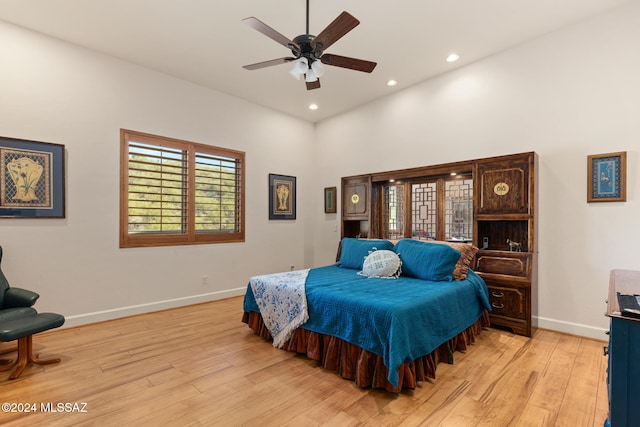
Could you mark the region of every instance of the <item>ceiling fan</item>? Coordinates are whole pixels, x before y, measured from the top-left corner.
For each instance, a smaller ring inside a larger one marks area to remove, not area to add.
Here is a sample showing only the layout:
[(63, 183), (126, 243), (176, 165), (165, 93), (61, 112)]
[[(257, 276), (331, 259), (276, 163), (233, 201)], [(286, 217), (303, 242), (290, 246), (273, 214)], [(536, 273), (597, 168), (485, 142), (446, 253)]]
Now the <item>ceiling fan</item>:
[(243, 19), (248, 25), (275, 41), (291, 50), (293, 56), (285, 57), (243, 66), (246, 70), (254, 70), (276, 65), (293, 62), (294, 66), (290, 73), (297, 78), (304, 76), (307, 90), (320, 88), (319, 76), (324, 72), (323, 64), (371, 73), (377, 64), (374, 62), (332, 54), (323, 52), (329, 47), (358, 25), (360, 21), (345, 11), (341, 14), (316, 36), (309, 34), (309, 0), (306, 1), (306, 34), (300, 35), (291, 40), (267, 25), (255, 17), (250, 17)]

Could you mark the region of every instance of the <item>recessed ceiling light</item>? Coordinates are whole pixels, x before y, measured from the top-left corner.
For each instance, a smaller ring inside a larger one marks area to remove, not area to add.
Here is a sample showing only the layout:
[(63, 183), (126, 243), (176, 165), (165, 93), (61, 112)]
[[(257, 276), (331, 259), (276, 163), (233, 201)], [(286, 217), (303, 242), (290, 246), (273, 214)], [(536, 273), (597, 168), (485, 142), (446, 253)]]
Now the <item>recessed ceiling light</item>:
[(310, 104), (308, 108), (311, 110), (317, 110), (319, 108), (317, 104)]
[(459, 59), (459, 55), (455, 53), (451, 53), (451, 54), (447, 56), (446, 61), (449, 62), (454, 62), (458, 60)]
[(399, 83), (395, 80), (392, 79), (390, 80), (386, 83), (388, 87), (389, 86), (394, 86), (398, 84)]

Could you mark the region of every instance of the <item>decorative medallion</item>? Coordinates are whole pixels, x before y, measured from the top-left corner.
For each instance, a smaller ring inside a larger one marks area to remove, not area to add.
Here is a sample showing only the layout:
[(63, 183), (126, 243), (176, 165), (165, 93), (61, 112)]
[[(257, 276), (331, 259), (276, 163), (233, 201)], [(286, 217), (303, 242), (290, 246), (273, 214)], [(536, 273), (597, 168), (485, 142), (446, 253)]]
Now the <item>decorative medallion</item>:
[(508, 193), (510, 189), (508, 184), (504, 182), (499, 182), (494, 186), (493, 190), (496, 195), (503, 196), (507, 194)]
[(358, 194), (353, 194), (351, 197), (351, 201), (353, 204), (357, 204), (359, 202), (359, 198)]

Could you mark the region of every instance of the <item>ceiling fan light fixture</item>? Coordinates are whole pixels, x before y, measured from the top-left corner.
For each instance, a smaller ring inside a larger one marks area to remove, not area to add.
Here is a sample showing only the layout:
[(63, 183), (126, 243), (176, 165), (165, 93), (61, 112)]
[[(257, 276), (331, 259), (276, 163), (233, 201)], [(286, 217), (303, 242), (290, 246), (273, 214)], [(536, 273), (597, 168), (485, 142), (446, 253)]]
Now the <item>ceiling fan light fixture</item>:
[(316, 60), (312, 62), (311, 67), (310, 67), (313, 71), (317, 79), (323, 75), (325, 69), (324, 66), (320, 60)]
[(302, 75), (308, 74), (309, 68), (307, 58), (302, 57), (293, 62), (293, 66), (289, 73), (296, 79), (299, 80)]
[(305, 82), (310, 83), (315, 82), (318, 80), (318, 76), (317, 76), (312, 68), (309, 68), (306, 73), (305, 78)]

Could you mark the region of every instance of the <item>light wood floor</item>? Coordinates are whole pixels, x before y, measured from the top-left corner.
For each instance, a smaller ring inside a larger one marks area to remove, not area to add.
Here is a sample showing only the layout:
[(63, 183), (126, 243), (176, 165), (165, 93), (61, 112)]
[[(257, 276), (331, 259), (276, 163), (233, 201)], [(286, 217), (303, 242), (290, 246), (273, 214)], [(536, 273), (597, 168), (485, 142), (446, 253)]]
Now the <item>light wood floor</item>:
[[(241, 323), (242, 297), (78, 327), (51, 331), (34, 336), (34, 348), (42, 357), (61, 356), (62, 363), (47, 366), (29, 365), (18, 380), (9, 381), (7, 372), (0, 372), (0, 402), (36, 404), (36, 413), (0, 413), (0, 424), (39, 426), (95, 425), (100, 426), (160, 425), (199, 426), (354, 426), (359, 425), (382, 426), (601, 426), (607, 414), (606, 359), (602, 353), (604, 342), (540, 330), (530, 339), (495, 329), (485, 330), (465, 354), (456, 353), (454, 365), (439, 364), (435, 381), (423, 383), (414, 391), (397, 394), (358, 388), (355, 384), (321, 368), (305, 357), (274, 348)], [(55, 407), (57, 402), (70, 404), (69, 409), (86, 409), (83, 413), (43, 413), (41, 405)]]

